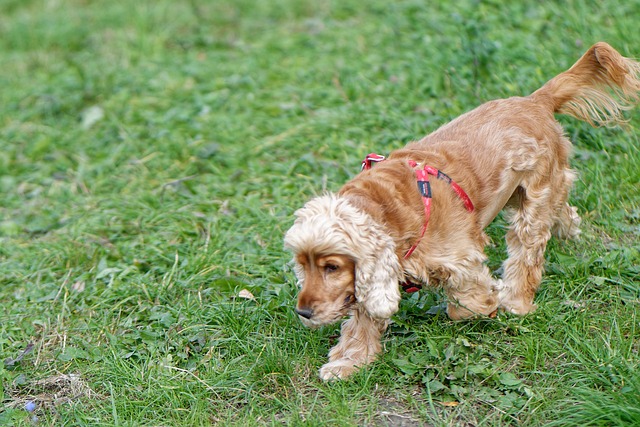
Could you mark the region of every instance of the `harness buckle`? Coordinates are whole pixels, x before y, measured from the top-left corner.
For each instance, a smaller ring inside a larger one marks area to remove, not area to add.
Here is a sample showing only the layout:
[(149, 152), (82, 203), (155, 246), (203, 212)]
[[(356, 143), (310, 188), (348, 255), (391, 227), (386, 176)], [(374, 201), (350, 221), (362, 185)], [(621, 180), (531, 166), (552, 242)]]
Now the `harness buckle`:
[(367, 170), (371, 169), (372, 165), (372, 163), (376, 163), (384, 161), (386, 158), (385, 156), (374, 153), (369, 153), (365, 158), (362, 163), (361, 170)]

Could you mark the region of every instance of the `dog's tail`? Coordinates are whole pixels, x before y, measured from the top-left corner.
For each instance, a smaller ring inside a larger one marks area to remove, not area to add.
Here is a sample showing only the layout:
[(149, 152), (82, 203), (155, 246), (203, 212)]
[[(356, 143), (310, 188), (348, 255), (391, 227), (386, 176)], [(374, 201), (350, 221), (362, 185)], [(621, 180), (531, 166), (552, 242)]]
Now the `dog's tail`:
[(566, 114), (594, 125), (611, 125), (623, 123), (622, 111), (632, 108), (639, 101), (640, 89), (640, 63), (622, 56), (607, 43), (599, 42), (594, 45), (568, 70), (555, 77), (530, 96), (538, 101), (549, 105), (554, 112)]

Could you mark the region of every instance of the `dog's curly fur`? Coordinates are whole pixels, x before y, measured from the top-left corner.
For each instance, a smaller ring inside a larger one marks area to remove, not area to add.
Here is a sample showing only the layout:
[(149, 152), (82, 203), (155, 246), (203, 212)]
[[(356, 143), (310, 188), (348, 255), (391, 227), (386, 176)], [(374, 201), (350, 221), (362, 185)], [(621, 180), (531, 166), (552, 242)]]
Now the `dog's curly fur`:
[[(554, 78), (529, 96), (491, 101), (465, 114), (422, 139), (392, 153), (387, 160), (359, 174), (338, 192), (313, 199), (296, 212), (296, 220), (285, 236), (285, 246), (293, 252), (295, 269), (301, 289), (296, 310), (305, 324), (314, 327), (332, 323), (349, 314), (350, 318), (343, 324), (340, 342), (330, 351), (329, 362), (319, 371), (322, 379), (343, 378), (374, 359), (381, 349), (380, 338), (400, 302), (399, 284), (405, 276), (432, 286), (442, 286), (448, 298), (447, 313), (453, 320), (492, 314), (499, 308), (517, 314), (526, 314), (535, 309), (534, 296), (541, 280), (545, 247), (552, 233), (563, 238), (578, 237), (580, 220), (576, 209), (567, 203), (570, 188), (575, 176), (568, 163), (571, 145), (553, 113), (564, 113), (593, 124), (608, 125), (622, 122), (621, 111), (635, 105), (640, 91), (640, 64), (623, 57), (608, 44), (601, 42), (591, 47), (573, 67)], [(470, 213), (445, 181), (431, 179), (432, 201), (431, 215), (426, 233), (413, 254), (405, 259), (404, 254), (420, 237), (421, 228), (425, 220), (423, 204), (409, 160), (439, 168), (458, 183), (472, 200), (476, 210)], [(511, 227), (507, 231), (508, 259), (504, 262), (502, 280), (494, 279), (485, 264), (484, 247), (488, 240), (483, 230), (504, 207)]]

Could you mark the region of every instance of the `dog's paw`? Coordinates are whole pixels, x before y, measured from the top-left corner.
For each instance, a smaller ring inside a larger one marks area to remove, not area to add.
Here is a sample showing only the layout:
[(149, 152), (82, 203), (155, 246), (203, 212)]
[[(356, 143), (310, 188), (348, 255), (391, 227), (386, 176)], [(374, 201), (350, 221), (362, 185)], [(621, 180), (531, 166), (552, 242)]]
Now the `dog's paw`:
[(503, 302), (500, 307), (501, 310), (518, 315), (525, 315), (533, 312), (537, 309), (537, 305), (532, 303), (525, 303), (521, 302), (515, 303), (505, 303)]
[(319, 377), (325, 381), (343, 379), (356, 372), (359, 368), (352, 360), (346, 359), (339, 359), (328, 363), (322, 366), (319, 372)]
[(496, 283), (496, 290), (498, 293), (498, 301), (499, 303), (498, 310), (519, 315), (525, 315), (531, 313), (537, 309), (537, 305), (533, 303), (533, 299), (526, 298), (518, 294), (513, 294), (512, 289), (513, 287), (503, 280), (498, 280)]

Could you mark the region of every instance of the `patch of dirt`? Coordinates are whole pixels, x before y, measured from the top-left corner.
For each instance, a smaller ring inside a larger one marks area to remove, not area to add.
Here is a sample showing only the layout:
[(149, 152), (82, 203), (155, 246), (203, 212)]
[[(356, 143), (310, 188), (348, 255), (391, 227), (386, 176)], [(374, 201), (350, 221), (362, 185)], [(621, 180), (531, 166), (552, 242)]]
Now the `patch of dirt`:
[(409, 409), (403, 406), (398, 402), (382, 396), (379, 401), (380, 409), (379, 413), (372, 426), (379, 427), (429, 427), (430, 425), (423, 422), (412, 417)]
[(85, 382), (79, 374), (60, 374), (54, 376), (35, 381), (7, 390), (10, 399), (7, 403), (9, 407), (16, 408), (24, 408), (28, 402), (32, 402), (39, 408), (51, 408), (66, 403), (71, 404), (83, 398), (93, 398), (100, 397)]

